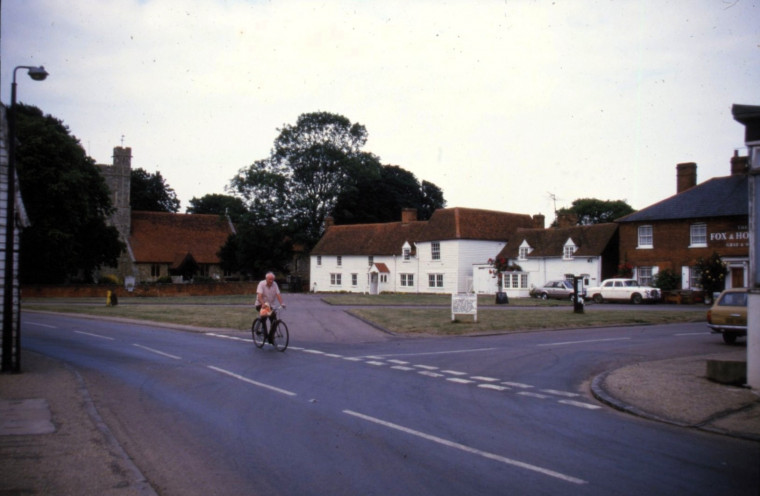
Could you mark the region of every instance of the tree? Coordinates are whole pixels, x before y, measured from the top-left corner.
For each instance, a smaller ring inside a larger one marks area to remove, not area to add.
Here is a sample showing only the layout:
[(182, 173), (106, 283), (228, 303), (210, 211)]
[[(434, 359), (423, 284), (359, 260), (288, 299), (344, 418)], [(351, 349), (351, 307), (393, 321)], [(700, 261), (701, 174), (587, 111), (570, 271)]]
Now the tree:
[(336, 224), (367, 223), (374, 223), (398, 221), (403, 208), (413, 208), (417, 211), (419, 220), (428, 220), (435, 210), (445, 206), (442, 192), (434, 185), (425, 181), (420, 183), (412, 173), (398, 166), (385, 165), (379, 168), (379, 174), (370, 174), (358, 179), (356, 185), (345, 189), (339, 196), (332, 214)]
[(699, 258), (696, 263), (696, 268), (699, 274), (699, 284), (708, 299), (712, 299), (713, 293), (721, 292), (725, 287), (725, 278), (728, 273), (727, 266), (718, 253), (715, 252), (707, 258)]
[(167, 185), (164, 179), (158, 171), (153, 175), (140, 168), (132, 169), (131, 175), (130, 192), (130, 202), (132, 210), (139, 211), (152, 211), (177, 213), (180, 207), (180, 202), (173, 189)]
[(187, 210), (187, 213), (194, 214), (214, 214), (222, 216), (228, 215), (234, 224), (239, 223), (248, 211), (245, 204), (242, 199), (233, 196), (217, 194), (207, 194), (200, 198), (193, 197), (190, 201), (190, 205)]
[(31, 225), (25, 228), (21, 233), (20, 278), (23, 283), (62, 283), (74, 279), (91, 281), (93, 271), (102, 265), (115, 266), (124, 246), (115, 227), (105, 224), (112, 211), (109, 189), (92, 158), (88, 157), (78, 141), (61, 121), (35, 107), (21, 104), (16, 107), (16, 163), (22, 197)]
[(606, 201), (593, 198), (584, 198), (575, 200), (570, 208), (561, 208), (557, 213), (558, 216), (564, 214), (573, 214), (577, 216), (577, 225), (586, 225), (612, 222), (616, 219), (636, 211), (624, 200)]
[(361, 151), (367, 140), (367, 132), (364, 126), (352, 123), (345, 117), (325, 112), (301, 114), (295, 125), (284, 125), (275, 141), (270, 158), (254, 162), (250, 167), (241, 170), (231, 182), (231, 189), (246, 200), (248, 208), (254, 213), (259, 224), (271, 222), (287, 225), (296, 238), (310, 248), (320, 238), (325, 218), (332, 213), (340, 193), (357, 182), (357, 178), (377, 172), (379, 161), (373, 154)]
[(222, 270), (233, 272), (240, 272), (246, 279), (261, 278), (267, 271), (284, 271), (292, 257), (292, 241), (281, 225), (273, 223), (259, 224), (249, 218), (241, 221), (236, 234), (230, 236), (218, 254), (221, 260)]

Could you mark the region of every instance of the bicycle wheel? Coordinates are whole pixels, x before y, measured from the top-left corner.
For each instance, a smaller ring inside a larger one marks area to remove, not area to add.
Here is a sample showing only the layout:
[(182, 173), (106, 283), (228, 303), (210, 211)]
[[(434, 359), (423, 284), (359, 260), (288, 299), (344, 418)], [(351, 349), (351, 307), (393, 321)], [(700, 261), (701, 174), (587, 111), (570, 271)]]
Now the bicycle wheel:
[(282, 352), (286, 350), (289, 342), (289, 334), (287, 326), (282, 320), (277, 320), (275, 324), (274, 335), (274, 339), (273, 339), (275, 348), (279, 351)]
[(262, 348), (265, 342), (266, 337), (262, 329), (262, 322), (259, 318), (255, 318), (253, 322), (252, 327), (252, 335), (254, 344), (259, 348)]

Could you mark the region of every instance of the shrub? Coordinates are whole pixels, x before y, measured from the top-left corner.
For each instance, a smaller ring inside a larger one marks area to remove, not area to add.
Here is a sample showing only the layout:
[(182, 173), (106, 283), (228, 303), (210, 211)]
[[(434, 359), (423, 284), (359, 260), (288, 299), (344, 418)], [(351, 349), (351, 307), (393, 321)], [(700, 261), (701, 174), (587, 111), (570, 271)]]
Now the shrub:
[(658, 288), (664, 291), (669, 291), (678, 289), (680, 287), (681, 279), (680, 275), (671, 269), (663, 269), (656, 274), (653, 285)]
[(106, 275), (101, 275), (98, 280), (98, 284), (109, 285), (119, 285), (120, 283), (118, 276), (117, 276), (113, 274), (110, 274)]

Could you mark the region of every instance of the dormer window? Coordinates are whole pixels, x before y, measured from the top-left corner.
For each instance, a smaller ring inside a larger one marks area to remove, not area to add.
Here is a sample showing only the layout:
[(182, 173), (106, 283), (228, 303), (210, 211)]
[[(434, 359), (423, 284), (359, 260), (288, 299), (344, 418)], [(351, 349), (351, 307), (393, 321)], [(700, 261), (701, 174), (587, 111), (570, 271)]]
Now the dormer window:
[(411, 258), (411, 247), (407, 241), (402, 248), (402, 252), (403, 260), (408, 262)]
[(573, 239), (568, 239), (563, 248), (563, 259), (568, 260), (573, 259), (575, 251), (577, 250), (577, 247), (572, 240)]
[(532, 252), (532, 249), (525, 239), (517, 250), (519, 250), (518, 255), (519, 260), (527, 260), (528, 255)]

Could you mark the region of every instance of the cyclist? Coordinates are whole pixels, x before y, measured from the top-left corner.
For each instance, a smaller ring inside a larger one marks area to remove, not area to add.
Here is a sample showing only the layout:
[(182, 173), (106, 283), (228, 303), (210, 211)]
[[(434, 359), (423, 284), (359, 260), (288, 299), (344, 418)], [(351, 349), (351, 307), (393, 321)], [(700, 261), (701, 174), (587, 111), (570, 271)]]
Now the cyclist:
[[(261, 308), (266, 304), (272, 309), (276, 300), (281, 306), (285, 307), (279, 288), (275, 280), (275, 276), (272, 272), (268, 272), (263, 280), (258, 284), (257, 293), (256, 308), (257, 312), (261, 312)], [(273, 343), (273, 336), (267, 333), (267, 327), (266, 323), (267, 319), (272, 323), (269, 329), (272, 329), (276, 318), (276, 312), (272, 311), (267, 315), (261, 314), (262, 330), (267, 336), (268, 340)]]

